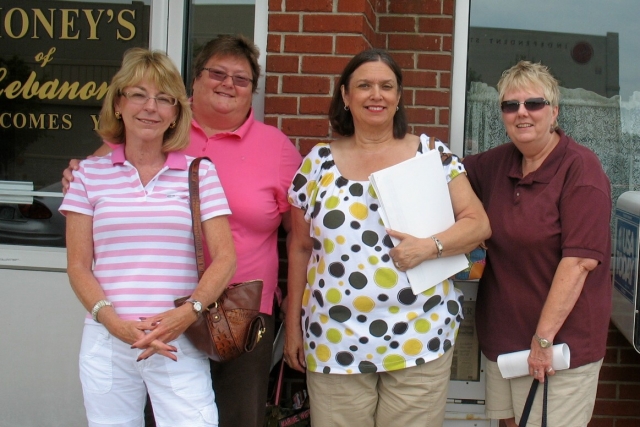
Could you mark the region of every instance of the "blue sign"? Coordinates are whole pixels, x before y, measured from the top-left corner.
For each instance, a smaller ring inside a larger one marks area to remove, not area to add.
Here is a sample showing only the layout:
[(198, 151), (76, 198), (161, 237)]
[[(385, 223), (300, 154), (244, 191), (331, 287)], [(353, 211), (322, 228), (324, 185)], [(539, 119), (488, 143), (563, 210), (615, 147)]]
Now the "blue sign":
[(614, 250), (614, 286), (622, 295), (632, 303), (634, 302), (638, 279), (638, 255), (639, 243), (638, 239), (640, 226), (640, 216), (624, 211), (620, 209), (616, 209), (616, 242)]

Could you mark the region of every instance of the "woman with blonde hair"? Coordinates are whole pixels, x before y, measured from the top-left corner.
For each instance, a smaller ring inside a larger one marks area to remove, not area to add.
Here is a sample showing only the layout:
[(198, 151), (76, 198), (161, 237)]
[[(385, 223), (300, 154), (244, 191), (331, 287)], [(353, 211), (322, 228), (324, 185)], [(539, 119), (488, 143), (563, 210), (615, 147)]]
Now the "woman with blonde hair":
[[(103, 104), (98, 132), (101, 137), (114, 143), (116, 148), (104, 157), (91, 157), (81, 162), (60, 209), (67, 217), (68, 274), (72, 288), (87, 311), (80, 354), (80, 375), (89, 426), (144, 426), (143, 411), (148, 390), (158, 425), (218, 426), (218, 415), (210, 379), (208, 358), (191, 344), (182, 333), (202, 314), (202, 309), (218, 299), (235, 271), (235, 252), (227, 219), (230, 211), (213, 163), (204, 160), (199, 166), (201, 219), (212, 262), (199, 282), (197, 275), (188, 188), (188, 168), (193, 159), (179, 152), (189, 144), (191, 111), (181, 77), (172, 62), (164, 53), (135, 48), (125, 52), (122, 67), (113, 79)], [(174, 309), (174, 299), (190, 294), (189, 303)]]

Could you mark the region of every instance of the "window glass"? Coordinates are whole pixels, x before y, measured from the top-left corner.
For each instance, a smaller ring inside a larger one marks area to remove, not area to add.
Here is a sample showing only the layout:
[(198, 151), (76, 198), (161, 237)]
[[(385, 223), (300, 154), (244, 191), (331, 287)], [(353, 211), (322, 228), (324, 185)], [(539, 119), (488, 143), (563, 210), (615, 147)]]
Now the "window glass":
[(591, 0), (570, 0), (559, 2), (552, 0), (529, 1), (471, 0), (470, 17), (465, 124), (465, 154), (477, 153), (507, 141), (498, 106), (496, 85), (502, 72), (522, 59), (544, 63), (560, 82), (561, 88), (559, 123), (562, 129), (580, 143), (589, 147), (598, 155), (612, 183), (614, 202), (625, 191), (638, 189), (640, 182), (640, 155), (633, 148), (640, 144), (640, 41), (637, 35), (637, 18), (640, 14), (640, 2), (629, 0), (606, 2)]
[(189, 16), (190, 24), (185, 68), (186, 81), (189, 87), (192, 80), (191, 62), (202, 46), (212, 39), (222, 34), (243, 35), (254, 41), (255, 0), (192, 0)]
[(124, 51), (134, 46), (149, 46), (150, 5), (152, 0), (138, 1), (73, 1), (3, 0), (0, 10), (0, 244), (64, 246), (64, 220), (57, 211), (61, 201), (61, 173), (71, 158), (85, 158), (102, 144), (95, 132), (102, 100), (112, 77), (119, 68)]

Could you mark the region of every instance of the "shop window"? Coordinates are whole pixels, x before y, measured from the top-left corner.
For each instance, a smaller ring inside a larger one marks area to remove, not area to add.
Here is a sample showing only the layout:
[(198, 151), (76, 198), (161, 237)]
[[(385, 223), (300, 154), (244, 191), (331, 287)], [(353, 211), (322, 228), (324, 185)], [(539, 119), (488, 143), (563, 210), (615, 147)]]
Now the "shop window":
[(543, 63), (549, 67), (561, 84), (559, 124), (575, 140), (593, 150), (599, 157), (611, 181), (614, 200), (622, 193), (640, 188), (640, 156), (636, 147), (640, 146), (640, 64), (640, 40), (637, 36), (636, 18), (640, 13), (640, 3), (633, 0), (606, 2), (575, 0), (560, 2), (548, 0), (533, 2), (518, 0), (508, 2), (471, 0), (468, 48), (465, 126), (465, 155), (480, 152), (508, 141), (498, 109), (496, 84), (502, 72), (522, 59)]
[(102, 144), (95, 132), (103, 98), (112, 77), (119, 68), (123, 54), (129, 47), (149, 47), (150, 5), (152, 1), (75, 1), (3, 0), (0, 10), (0, 244), (51, 246), (64, 246), (64, 220), (57, 211), (62, 199), (60, 181), (61, 173), (71, 158), (85, 158)]
[[(222, 34), (237, 35), (243, 35), (254, 41), (255, 6), (256, 0), (192, 0), (189, 15), (187, 50), (185, 69), (186, 81), (189, 87), (193, 77), (190, 65), (202, 46), (212, 39)], [(262, 56), (267, 53), (261, 52)]]

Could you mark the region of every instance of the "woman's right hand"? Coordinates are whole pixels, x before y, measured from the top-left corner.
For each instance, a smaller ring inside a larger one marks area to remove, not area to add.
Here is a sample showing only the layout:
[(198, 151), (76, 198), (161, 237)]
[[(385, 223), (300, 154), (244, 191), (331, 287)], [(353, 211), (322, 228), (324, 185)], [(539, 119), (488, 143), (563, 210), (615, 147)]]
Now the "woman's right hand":
[(286, 363), (293, 369), (304, 373), (306, 369), (306, 365), (304, 353), (302, 332), (300, 326), (300, 320), (298, 317), (297, 324), (290, 321), (293, 319), (287, 319), (285, 327), (285, 340), (283, 356)]
[(70, 184), (73, 180), (73, 171), (78, 170), (79, 166), (80, 160), (76, 159), (70, 159), (68, 168), (63, 171), (63, 177), (61, 181), (62, 183), (62, 191), (65, 195), (70, 186)]
[[(147, 335), (148, 327), (145, 322), (141, 322), (121, 319), (113, 312), (114, 316), (109, 316), (103, 320), (103, 324), (112, 336), (124, 342), (131, 345), (141, 340)], [(177, 356), (173, 353), (177, 352), (177, 348), (171, 345), (165, 343), (159, 339), (154, 339), (145, 346), (137, 348), (144, 350), (140, 355), (137, 360), (138, 361), (149, 358), (152, 354), (158, 354), (171, 359), (177, 362)], [(146, 357), (142, 356), (146, 353)]]

